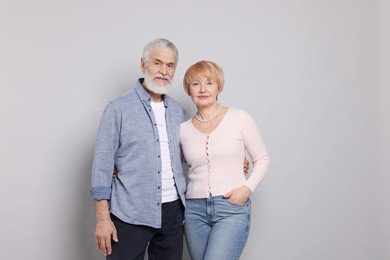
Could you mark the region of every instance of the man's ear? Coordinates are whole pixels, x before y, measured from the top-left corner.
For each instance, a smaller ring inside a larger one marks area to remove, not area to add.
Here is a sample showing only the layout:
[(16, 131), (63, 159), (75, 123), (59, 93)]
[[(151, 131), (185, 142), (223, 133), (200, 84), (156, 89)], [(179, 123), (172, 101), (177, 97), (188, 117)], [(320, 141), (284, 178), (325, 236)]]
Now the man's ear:
[(143, 58), (141, 58), (140, 65), (142, 73), (145, 73), (145, 63)]

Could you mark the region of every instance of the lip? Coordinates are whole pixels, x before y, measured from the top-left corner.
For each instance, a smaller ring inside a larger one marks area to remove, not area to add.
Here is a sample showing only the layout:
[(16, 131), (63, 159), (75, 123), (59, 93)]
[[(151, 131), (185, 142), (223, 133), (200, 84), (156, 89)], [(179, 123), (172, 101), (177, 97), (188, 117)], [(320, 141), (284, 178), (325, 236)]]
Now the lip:
[(209, 97), (207, 96), (201, 95), (203, 96), (198, 96), (199, 99), (207, 99)]
[(163, 81), (170, 81), (166, 78), (158, 77), (155, 77), (155, 79)]

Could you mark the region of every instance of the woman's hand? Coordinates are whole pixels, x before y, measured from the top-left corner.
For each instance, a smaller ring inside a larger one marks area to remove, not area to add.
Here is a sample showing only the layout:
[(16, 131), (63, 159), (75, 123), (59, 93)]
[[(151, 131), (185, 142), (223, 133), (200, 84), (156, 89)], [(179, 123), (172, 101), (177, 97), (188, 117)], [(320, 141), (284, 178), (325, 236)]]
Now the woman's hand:
[(237, 188), (225, 194), (224, 197), (228, 199), (231, 203), (238, 205), (244, 205), (248, 200), (252, 192), (247, 186), (243, 186), (239, 188)]

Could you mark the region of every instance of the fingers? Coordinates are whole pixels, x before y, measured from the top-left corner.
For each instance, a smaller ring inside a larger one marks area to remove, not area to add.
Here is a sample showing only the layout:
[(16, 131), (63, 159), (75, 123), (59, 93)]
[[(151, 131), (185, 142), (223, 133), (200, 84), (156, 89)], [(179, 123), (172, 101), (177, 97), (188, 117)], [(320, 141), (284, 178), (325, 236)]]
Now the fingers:
[(103, 251), (104, 255), (106, 256), (111, 254), (112, 252), (111, 242), (111, 238), (106, 239), (104, 240), (105, 244), (104, 249), (106, 251)]
[(113, 240), (114, 242), (118, 242), (118, 236), (117, 231), (114, 225), (113, 231), (113, 235), (111, 236), (113, 236)]
[(245, 204), (247, 200), (246, 200), (242, 198), (236, 198), (230, 197), (229, 200), (231, 203), (238, 205), (243, 205)]
[(239, 205), (244, 205), (247, 201), (249, 198), (251, 194), (251, 192), (249, 188), (245, 186), (242, 186), (242, 187), (235, 189), (231, 191), (227, 194), (225, 194), (230, 196), (226, 197), (228, 196), (225, 196), (225, 198), (228, 198), (231, 203)]
[(224, 196), (224, 198), (228, 198), (231, 197), (232, 193), (232, 192), (233, 191), (229, 192), (222, 196)]
[(110, 255), (112, 252), (112, 240), (116, 242), (118, 242), (118, 238), (117, 231), (114, 224), (111, 220), (106, 220), (104, 221), (99, 221), (97, 224), (95, 235), (95, 241), (97, 248), (97, 249), (101, 250), (104, 255), (105, 256)]
[(245, 157), (244, 162), (243, 168), (244, 172), (245, 177), (248, 173), (249, 169), (249, 162)]
[(228, 199), (231, 203), (239, 205), (245, 204), (242, 202), (242, 198), (239, 197), (234, 194), (231, 194), (233, 195), (228, 198)]
[(241, 205), (240, 199), (236, 191), (237, 190), (233, 190), (223, 196), (226, 198), (232, 203), (234, 204)]
[(109, 238), (98, 238), (96, 239), (97, 249), (101, 250), (104, 256), (110, 255), (112, 252), (111, 243), (111, 239)]
[(114, 167), (113, 172), (113, 178), (116, 178), (118, 174), (117, 169), (118, 168)]

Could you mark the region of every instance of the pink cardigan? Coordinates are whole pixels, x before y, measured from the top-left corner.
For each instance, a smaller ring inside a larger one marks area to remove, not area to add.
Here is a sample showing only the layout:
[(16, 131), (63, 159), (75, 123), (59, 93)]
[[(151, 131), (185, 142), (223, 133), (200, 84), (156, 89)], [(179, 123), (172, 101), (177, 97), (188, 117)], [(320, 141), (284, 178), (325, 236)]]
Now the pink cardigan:
[[(267, 150), (255, 122), (247, 112), (239, 109), (229, 108), (229, 109), (220, 123), (215, 130), (208, 134), (202, 133), (193, 126), (191, 119), (185, 122), (180, 125), (180, 141), (183, 154), (185, 159), (189, 166), (188, 178), (189, 182), (187, 188), (186, 198), (208, 198), (210, 193), (213, 196), (223, 195), (234, 189), (245, 185), (253, 192), (265, 175), (269, 167), (269, 159)], [(251, 174), (246, 177), (243, 172), (243, 165), (246, 149), (252, 160), (253, 166)]]

